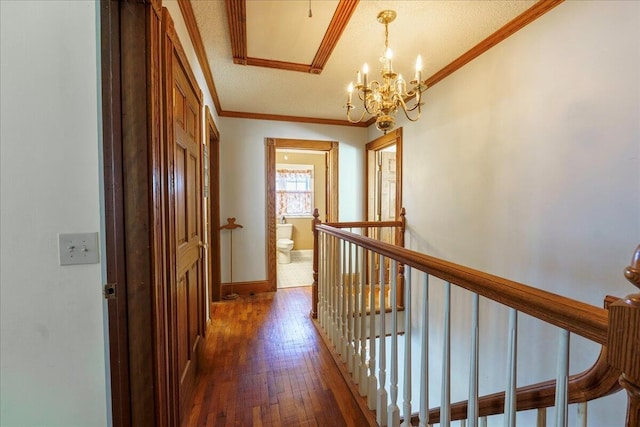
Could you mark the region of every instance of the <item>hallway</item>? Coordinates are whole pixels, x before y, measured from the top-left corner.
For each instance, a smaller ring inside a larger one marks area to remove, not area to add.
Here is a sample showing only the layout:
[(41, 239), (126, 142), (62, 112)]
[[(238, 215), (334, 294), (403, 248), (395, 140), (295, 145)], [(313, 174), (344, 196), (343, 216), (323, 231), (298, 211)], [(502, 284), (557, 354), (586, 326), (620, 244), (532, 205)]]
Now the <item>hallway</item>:
[(309, 316), (311, 301), (311, 286), (280, 290), (276, 293), (265, 293), (212, 304), (212, 326), (205, 342), (203, 361), (188, 426), (363, 426), (368, 425)]

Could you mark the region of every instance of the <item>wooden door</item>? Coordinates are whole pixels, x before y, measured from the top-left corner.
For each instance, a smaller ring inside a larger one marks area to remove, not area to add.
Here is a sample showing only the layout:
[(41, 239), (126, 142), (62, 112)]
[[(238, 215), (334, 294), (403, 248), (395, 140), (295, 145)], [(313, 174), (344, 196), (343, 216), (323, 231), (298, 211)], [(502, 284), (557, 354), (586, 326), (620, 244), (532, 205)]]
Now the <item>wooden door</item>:
[(170, 142), (173, 149), (173, 166), (172, 179), (174, 192), (172, 200), (174, 216), (175, 279), (172, 283), (174, 300), (175, 356), (177, 368), (180, 420), (185, 414), (193, 394), (197, 367), (197, 347), (203, 332), (203, 319), (202, 300), (204, 302), (202, 244), (201, 140), (201, 120), (199, 99), (195, 88), (191, 83), (179, 57), (174, 54), (172, 63), (173, 85), (172, 89), (173, 107), (173, 141)]

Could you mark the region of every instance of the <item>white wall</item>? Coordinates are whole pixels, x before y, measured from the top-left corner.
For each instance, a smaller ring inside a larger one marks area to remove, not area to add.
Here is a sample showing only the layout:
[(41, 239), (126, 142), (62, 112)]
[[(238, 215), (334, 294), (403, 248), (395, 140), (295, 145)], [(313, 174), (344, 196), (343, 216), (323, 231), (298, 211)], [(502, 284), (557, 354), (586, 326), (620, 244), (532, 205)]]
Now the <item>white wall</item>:
[(52, 2), (48, 1), (1, 1), (0, 6), (1, 150), (0, 189), (1, 227), (0, 314), (1, 318), (0, 351), (0, 424), (4, 426), (107, 426), (107, 403), (101, 265), (58, 266), (57, 232), (97, 232), (100, 227), (99, 151), (96, 4), (91, 1)]
[[(622, 296), (635, 290), (621, 275), (640, 239), (640, 10), (639, 2), (564, 2), (562, 4), (427, 91), (423, 116), (418, 123), (399, 123), (404, 126), (404, 205), (407, 209), (408, 245), (413, 249), (600, 306), (606, 294)], [(540, 328), (521, 315), (519, 384), (552, 377), (556, 356), (545, 359), (539, 350), (555, 343), (557, 332)], [(480, 391), (496, 391), (503, 386), (489, 379), (489, 373), (504, 377), (504, 359), (490, 357), (492, 342), (500, 351), (497, 336), (504, 338), (505, 312), (488, 312), (488, 307), (481, 318), (483, 333), (492, 336), (480, 355), (489, 368), (481, 377)], [(459, 338), (453, 345), (455, 379), (466, 394), (468, 339), (463, 337), (469, 322), (469, 296), (454, 292), (454, 332)], [(590, 407), (589, 425), (623, 425), (624, 395), (620, 395)], [(594, 361), (597, 348), (572, 337), (572, 373), (584, 369)], [(432, 319), (437, 324), (443, 319), (433, 304)], [(441, 301), (441, 295), (434, 285), (433, 303)], [(438, 345), (441, 337), (433, 337), (431, 341)], [(370, 129), (370, 140), (377, 133)]]
[[(366, 141), (366, 129), (342, 126), (334, 126), (259, 120), (224, 118), (219, 119), (221, 138), (220, 152), (221, 156), (220, 184), (221, 196), (221, 219), (224, 223), (228, 217), (235, 217), (244, 228), (233, 232), (233, 282), (266, 280), (266, 214), (265, 197), (266, 189), (265, 176), (266, 154), (265, 137), (280, 138), (339, 141), (339, 219), (343, 221), (362, 220), (363, 152)], [(222, 282), (230, 281), (228, 257), (229, 237), (224, 232), (221, 237), (222, 255)]]

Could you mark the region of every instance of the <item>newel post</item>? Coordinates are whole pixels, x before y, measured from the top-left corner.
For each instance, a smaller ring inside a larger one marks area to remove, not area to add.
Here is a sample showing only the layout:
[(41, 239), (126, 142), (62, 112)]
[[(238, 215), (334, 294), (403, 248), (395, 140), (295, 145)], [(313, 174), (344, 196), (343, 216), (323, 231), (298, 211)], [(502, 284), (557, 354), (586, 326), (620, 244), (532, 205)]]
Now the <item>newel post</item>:
[(313, 319), (317, 318), (318, 292), (318, 253), (319, 249), (318, 238), (318, 232), (316, 228), (321, 222), (319, 218), (320, 214), (317, 208), (315, 208), (313, 214), (312, 226), (313, 240), (313, 272), (312, 295), (312, 306), (310, 314)]
[[(608, 335), (609, 363), (622, 371), (619, 382), (627, 392), (628, 398), (626, 427), (640, 426), (640, 293), (634, 293), (609, 305), (609, 330)], [(624, 271), (625, 277), (640, 290), (640, 244), (634, 253), (631, 264)]]

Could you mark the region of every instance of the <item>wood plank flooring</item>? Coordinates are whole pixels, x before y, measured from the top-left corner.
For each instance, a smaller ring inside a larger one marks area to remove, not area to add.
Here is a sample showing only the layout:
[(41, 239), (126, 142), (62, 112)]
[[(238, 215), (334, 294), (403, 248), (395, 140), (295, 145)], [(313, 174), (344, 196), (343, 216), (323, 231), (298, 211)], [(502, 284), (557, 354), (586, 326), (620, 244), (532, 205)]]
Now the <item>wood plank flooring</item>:
[(289, 426), (353, 426), (360, 427), (369, 425), (335, 364), (333, 359), (309, 317), (311, 302), (311, 286), (280, 290), (276, 293), (268, 293), (240, 297), (236, 300), (212, 304), (212, 324), (205, 341), (204, 352), (192, 410), (186, 420), (188, 426), (261, 426), (266, 427)]

